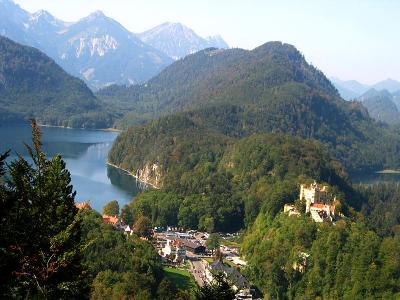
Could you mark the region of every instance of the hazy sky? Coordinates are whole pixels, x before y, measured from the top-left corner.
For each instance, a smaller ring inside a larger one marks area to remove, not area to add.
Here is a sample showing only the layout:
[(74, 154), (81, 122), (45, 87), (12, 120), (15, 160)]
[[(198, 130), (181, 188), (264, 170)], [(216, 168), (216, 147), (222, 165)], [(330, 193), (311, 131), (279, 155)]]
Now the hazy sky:
[(371, 83), (388, 78), (400, 80), (400, 40), (398, 35), (400, 28), (400, 1), (394, 0), (290, 0), (271, 1), (267, 0), (116, 0), (14, 0), (23, 8), (31, 12), (41, 9), (47, 10), (60, 19), (68, 21), (75, 21), (96, 10), (101, 10), (107, 15), (115, 19), (131, 31), (140, 32), (166, 21), (183, 23), (202, 36), (220, 34), (230, 46), (251, 49), (268, 41), (277, 40), (293, 44), (305, 55), (307, 60), (330, 76), (336, 76), (342, 79), (355, 79), (365, 83)]

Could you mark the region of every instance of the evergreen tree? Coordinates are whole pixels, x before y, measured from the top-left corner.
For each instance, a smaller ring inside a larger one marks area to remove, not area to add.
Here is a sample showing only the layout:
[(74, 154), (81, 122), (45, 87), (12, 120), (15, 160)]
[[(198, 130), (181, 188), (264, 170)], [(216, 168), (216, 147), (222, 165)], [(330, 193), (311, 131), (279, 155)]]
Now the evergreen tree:
[(72, 189), (70, 174), (65, 167), (65, 163), (58, 154), (48, 161), (41, 147), (41, 133), (36, 121), (32, 120), (33, 147), (26, 145), (33, 163), (31, 164), (21, 156), (7, 166), (7, 175), (3, 167), (4, 155), (0, 160), (0, 174), (2, 178), (0, 189), (2, 217), (0, 221), (1, 229), (1, 257), (2, 275), (9, 280), (2, 282), (0, 294), (4, 297), (16, 297), (29, 298), (36, 297), (48, 299), (56, 298), (61, 299), (86, 298), (88, 290), (80, 255), (82, 247), (81, 240), (81, 220), (74, 203), (75, 193)]
[(235, 293), (231, 286), (226, 279), (224, 275), (221, 273), (214, 275), (213, 281), (209, 284), (204, 285), (200, 288), (196, 298), (199, 300), (230, 300), (235, 299)]

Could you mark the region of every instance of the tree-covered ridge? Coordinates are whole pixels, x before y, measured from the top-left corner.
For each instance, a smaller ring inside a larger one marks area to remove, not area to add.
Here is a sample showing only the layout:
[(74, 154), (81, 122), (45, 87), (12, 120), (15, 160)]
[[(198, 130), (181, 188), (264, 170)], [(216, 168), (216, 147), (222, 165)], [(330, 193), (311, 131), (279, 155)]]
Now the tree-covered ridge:
[(165, 174), (178, 173), (182, 173), (200, 163), (215, 161), (221, 154), (221, 147), (228, 142), (229, 138), (209, 130), (202, 126), (197, 124), (185, 116), (177, 115), (173, 115), (154, 121), (148, 125), (144, 125), (129, 129), (125, 132), (118, 136), (109, 155), (109, 162), (136, 174), (138, 170), (142, 170), (147, 166), (157, 165), (159, 174), (162, 178), (162, 182), (156, 182), (155, 178), (156, 174), (152, 173), (149, 178), (149, 182), (160, 186), (164, 184), (164, 179), (173, 180), (170, 175), (164, 176)]
[(111, 116), (101, 108), (98, 100), (82, 81), (69, 75), (64, 71), (52, 60), (44, 54), (33, 48), (20, 45), (4, 37), (0, 37), (0, 102), (1, 108), (0, 121), (15, 121), (27, 119), (34, 117), (41, 123), (52, 125), (75, 127), (86, 127), (105, 128), (111, 124)]
[(137, 297), (140, 299), (156, 299), (158, 287), (164, 276), (162, 271), (162, 267), (158, 255), (152, 245), (148, 242), (140, 240), (138, 236), (127, 236), (121, 231), (116, 230), (113, 226), (104, 223), (101, 217), (97, 212), (90, 210), (86, 210), (82, 212), (83, 216), (82, 229), (82, 240), (88, 245), (83, 252), (83, 264), (87, 267), (88, 273), (87, 277), (91, 279), (92, 285), (91, 299), (120, 299), (126, 297)]
[(370, 89), (358, 98), (359, 101), (361, 101), (363, 106), (366, 107), (371, 117), (379, 121), (384, 122), (388, 124), (394, 125), (398, 125), (400, 121), (400, 114), (396, 102), (397, 98), (395, 93), (392, 94), (386, 90), (382, 90), (378, 91), (374, 89)]
[(361, 204), (360, 208), (362, 213), (365, 217), (364, 221), (370, 229), (374, 231), (381, 236), (388, 236), (398, 234), (400, 231), (400, 186), (396, 183), (381, 183), (365, 187), (364, 185), (357, 186), (357, 190), (364, 200)]
[[(174, 112), (178, 110), (196, 108), (206, 105), (223, 104), (255, 104), (267, 101), (271, 96), (271, 88), (283, 85), (292, 82), (296, 82), (315, 90), (321, 91), (325, 94), (338, 96), (335, 89), (321, 72), (306, 63), (304, 58), (293, 46), (279, 42), (269, 42), (251, 51), (240, 49), (221, 50), (210, 48), (188, 56), (174, 63), (145, 84), (127, 87), (111, 86), (98, 92), (98, 96), (106, 101), (120, 104), (134, 113), (144, 114), (152, 117)], [(139, 123), (136, 114), (133, 123)]]
[[(346, 181), (345, 174), (340, 163), (331, 160), (327, 151), (323, 145), (317, 142), (278, 134), (259, 134), (238, 140), (232, 139), (197, 126), (188, 119), (181, 116), (171, 116), (157, 121), (148, 126), (143, 126), (129, 130), (117, 139), (109, 156), (111, 162), (134, 173), (148, 164), (158, 164), (161, 178), (159, 185), (162, 191), (150, 191), (138, 196), (132, 203), (130, 209), (124, 208), (121, 213), (132, 219), (143, 213), (157, 225), (179, 225), (189, 228), (230, 231), (239, 229), (252, 222), (261, 209), (269, 209), (273, 215), (283, 208), (284, 203), (275, 197), (274, 193), (286, 193), (289, 200), (295, 200), (299, 182), (313, 178), (329, 183), (346, 193), (353, 192)], [(168, 126), (168, 121), (180, 126)]]

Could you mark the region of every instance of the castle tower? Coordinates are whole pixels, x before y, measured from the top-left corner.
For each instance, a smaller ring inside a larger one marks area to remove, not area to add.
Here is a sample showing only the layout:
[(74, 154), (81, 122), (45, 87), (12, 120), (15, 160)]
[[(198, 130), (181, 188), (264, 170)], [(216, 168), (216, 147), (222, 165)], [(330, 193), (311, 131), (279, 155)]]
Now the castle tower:
[(300, 187), (300, 200), (301, 200), (305, 201), (306, 205), (306, 213), (310, 212), (310, 206), (315, 203), (324, 203), (327, 201), (328, 195), (328, 186), (321, 186), (314, 181), (314, 183), (310, 184), (301, 184)]

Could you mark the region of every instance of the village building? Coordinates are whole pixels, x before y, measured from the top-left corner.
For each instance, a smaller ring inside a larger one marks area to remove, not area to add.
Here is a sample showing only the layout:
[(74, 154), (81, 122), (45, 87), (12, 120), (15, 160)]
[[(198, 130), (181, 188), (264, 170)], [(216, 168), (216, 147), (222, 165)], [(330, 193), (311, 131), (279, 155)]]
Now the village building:
[(198, 242), (186, 239), (180, 239), (181, 242), (186, 251), (188, 251), (194, 254), (202, 254), (206, 252), (206, 247)]
[(113, 225), (115, 228), (120, 229), (121, 229), (124, 224), (122, 222), (117, 216), (113, 216), (105, 215), (106, 214), (102, 215), (103, 222), (107, 223), (108, 224)]
[(129, 225), (123, 225), (122, 224), (121, 229), (125, 231), (123, 232), (127, 235), (132, 235), (133, 233), (133, 231)]
[(167, 239), (167, 242), (162, 250), (162, 256), (165, 257), (170, 257), (172, 261), (177, 262), (183, 261), (186, 257), (186, 250), (183, 245), (182, 242), (176, 239)]
[(236, 299), (253, 299), (252, 294), (253, 291), (250, 289), (250, 285), (246, 278), (242, 275), (238, 269), (225, 264), (217, 260), (210, 263), (207, 263), (205, 272), (206, 280), (211, 283), (214, 278), (214, 275), (221, 273), (225, 275), (228, 280), (232, 285), (233, 290), (237, 293)]

